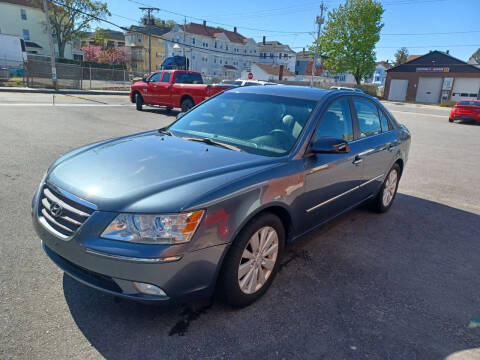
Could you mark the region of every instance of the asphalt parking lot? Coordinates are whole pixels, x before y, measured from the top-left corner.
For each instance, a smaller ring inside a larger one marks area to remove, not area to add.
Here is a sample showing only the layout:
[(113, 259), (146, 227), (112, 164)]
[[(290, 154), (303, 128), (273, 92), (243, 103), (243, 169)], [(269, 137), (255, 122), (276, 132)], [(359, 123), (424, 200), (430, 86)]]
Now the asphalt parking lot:
[(0, 93), (0, 358), (43, 359), (149, 358), (160, 359), (307, 359), (480, 359), (480, 177), (480, 125), (448, 122), (448, 109), (434, 107), (387, 103), (398, 122), (404, 123), (413, 133), (410, 155), (394, 206), (387, 214), (377, 215), (363, 207), (350, 212), (301, 239), (287, 249), (281, 270), (266, 296), (248, 308), (234, 311), (217, 300), (165, 309), (122, 301), (88, 288), (65, 275), (44, 255), (31, 225), (30, 214), (31, 197), (47, 167), (61, 154), (85, 143), (161, 127), (174, 120), (176, 113), (153, 108), (138, 113), (127, 98), (116, 96), (56, 96), (53, 107), (53, 95)]

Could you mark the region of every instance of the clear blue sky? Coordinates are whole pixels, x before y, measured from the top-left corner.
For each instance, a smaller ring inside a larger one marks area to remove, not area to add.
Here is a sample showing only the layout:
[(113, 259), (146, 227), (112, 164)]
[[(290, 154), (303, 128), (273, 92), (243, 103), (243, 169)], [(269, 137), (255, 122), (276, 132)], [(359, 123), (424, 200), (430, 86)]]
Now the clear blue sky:
[[(269, 39), (288, 44), (297, 52), (311, 44), (313, 38), (311, 34), (294, 32), (311, 32), (315, 30), (314, 19), (319, 10), (320, 1), (302, 0), (295, 2), (288, 0), (237, 1), (219, 0), (184, 0), (180, 1), (130, 0), (107, 0), (112, 16), (110, 20), (123, 26), (134, 24), (134, 20), (139, 19), (142, 14), (138, 7), (142, 4), (163, 9), (155, 14), (158, 18), (174, 20), (179, 23), (183, 23), (183, 16), (173, 14), (166, 11), (187, 15), (187, 22), (200, 22), (204, 18), (210, 26), (221, 26), (230, 30), (236, 25), (240, 33), (247, 37), (252, 37), (257, 41), (261, 41), (264, 34)], [(383, 17), (384, 26), (380, 40), (377, 46), (377, 60), (393, 60), (396, 49), (406, 46), (411, 54), (422, 54), (435, 49), (444, 51), (449, 49), (451, 55), (466, 61), (476, 49), (480, 47), (480, 0), (381, 0), (385, 9)], [(326, 0), (325, 2), (330, 10), (336, 7), (344, 0)], [(420, 35), (387, 35), (389, 34), (434, 33), (469, 32), (463, 33)], [(228, 24), (220, 25), (213, 22)]]

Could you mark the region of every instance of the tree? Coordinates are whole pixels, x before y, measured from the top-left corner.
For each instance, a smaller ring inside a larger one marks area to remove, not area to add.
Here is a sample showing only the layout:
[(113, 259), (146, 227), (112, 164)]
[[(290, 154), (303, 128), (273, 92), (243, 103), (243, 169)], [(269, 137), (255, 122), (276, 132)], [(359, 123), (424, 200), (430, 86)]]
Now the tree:
[(80, 49), (83, 53), (83, 58), (85, 61), (94, 62), (98, 62), (99, 57), (102, 50), (101, 51), (101, 46), (97, 45), (90, 45), (83, 47)]
[(469, 60), (469, 62), (474, 64), (479, 65), (480, 63), (480, 48), (473, 53)]
[[(380, 39), (380, 32), (383, 26), (381, 19), (384, 10), (380, 2), (373, 0), (346, 0), (344, 4), (329, 12), (325, 27), (320, 39), (319, 44), (320, 54), (326, 57), (323, 64), (331, 73), (351, 72), (355, 78), (357, 85), (364, 78), (372, 74), (375, 68), (375, 53), (374, 49), (375, 45)], [(309, 51), (316, 51), (316, 41)]]
[[(170, 29), (172, 29), (175, 25), (176, 24), (174, 20), (163, 20), (160, 18), (151, 15), (152, 20), (153, 18), (153, 23), (155, 26), (164, 27)], [(139, 22), (140, 24), (141, 25), (145, 25), (146, 27), (148, 21), (148, 17), (147, 15), (143, 15)]]
[(56, 3), (50, 2), (49, 7), (49, 16), (52, 27), (52, 31), (56, 37), (59, 53), (59, 57), (64, 57), (66, 44), (82, 36), (85, 31), (89, 30), (92, 23), (98, 21), (94, 18), (102, 18), (110, 15), (106, 3), (90, 0), (56, 0)]
[(85, 61), (95, 62), (109, 64), (125, 64), (127, 58), (126, 53), (124, 47), (113, 48), (109, 48), (102, 50), (102, 47), (98, 45), (89, 45), (79, 49), (83, 52)]
[(397, 66), (406, 62), (409, 55), (408, 49), (405, 47), (401, 47), (403, 48), (399, 48), (394, 55), (395, 59), (394, 64), (394, 66)]

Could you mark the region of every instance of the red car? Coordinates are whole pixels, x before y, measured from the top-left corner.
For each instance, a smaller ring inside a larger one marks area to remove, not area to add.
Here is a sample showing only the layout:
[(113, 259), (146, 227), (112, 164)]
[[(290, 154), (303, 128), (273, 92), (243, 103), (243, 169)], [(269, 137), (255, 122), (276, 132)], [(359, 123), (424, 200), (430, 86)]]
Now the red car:
[(203, 84), (202, 74), (186, 70), (164, 70), (153, 72), (147, 77), (135, 83), (131, 86), (130, 97), (132, 103), (136, 103), (137, 110), (142, 110), (143, 105), (165, 106), (167, 109), (176, 108), (181, 108), (183, 112), (187, 111), (191, 108), (207, 98), (225, 90), (231, 88), (231, 86), (221, 85), (209, 85)]
[(454, 105), (451, 110), (449, 118), (449, 122), (453, 122), (455, 120), (474, 120), (480, 123), (480, 100), (464, 100), (466, 101), (461, 101)]

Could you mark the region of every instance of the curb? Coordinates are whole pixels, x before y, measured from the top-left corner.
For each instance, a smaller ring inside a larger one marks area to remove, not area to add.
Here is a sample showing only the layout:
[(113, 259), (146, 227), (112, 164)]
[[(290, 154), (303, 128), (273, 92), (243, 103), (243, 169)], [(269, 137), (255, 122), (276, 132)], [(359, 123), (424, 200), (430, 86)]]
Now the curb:
[(130, 91), (96, 90), (77, 90), (71, 89), (73, 90), (63, 89), (60, 90), (46, 89), (22, 88), (20, 87), (0, 87), (0, 92), (26, 93), (52, 94), (66, 94), (89, 95), (111, 95), (128, 96)]

